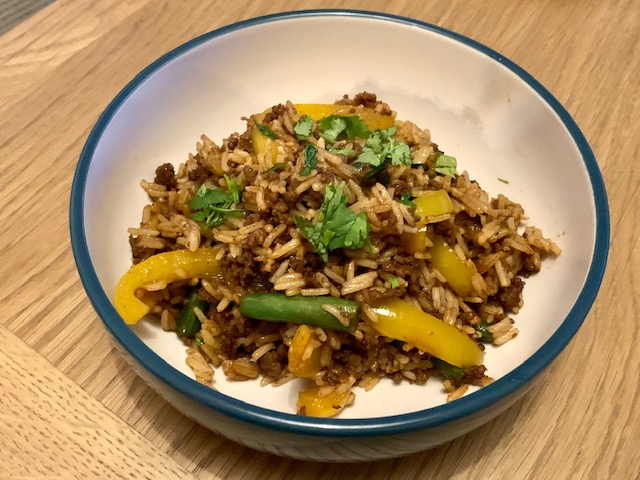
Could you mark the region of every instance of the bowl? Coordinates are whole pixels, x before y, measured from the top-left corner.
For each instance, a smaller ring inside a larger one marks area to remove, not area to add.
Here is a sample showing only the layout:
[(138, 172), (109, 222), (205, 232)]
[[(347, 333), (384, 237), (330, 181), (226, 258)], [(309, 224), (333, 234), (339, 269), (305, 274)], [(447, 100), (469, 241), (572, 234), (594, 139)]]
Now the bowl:
[[(396, 457), (427, 449), (463, 435), (500, 414), (531, 388), (533, 379), (550, 364), (577, 332), (596, 297), (607, 261), (609, 226), (607, 199), (598, 165), (581, 131), (562, 105), (526, 71), (493, 50), (459, 34), (412, 19), (364, 11), (318, 10), (277, 14), (240, 22), (200, 36), (164, 55), (142, 71), (111, 101), (88, 137), (78, 163), (71, 194), (70, 215), (72, 245), (77, 267), (89, 298), (108, 331), (141, 377), (182, 413), (231, 440), (259, 450), (290, 457), (323, 461), (360, 461)], [(258, 382), (216, 381), (216, 391), (196, 382), (185, 364), (185, 348), (175, 335), (163, 332), (155, 323), (143, 321), (134, 327), (126, 325), (113, 307), (114, 287), (131, 262), (127, 228), (137, 225), (147, 198), (138, 182), (152, 178), (157, 164), (184, 162), (203, 132), (216, 141), (245, 128), (241, 118), (288, 99), (303, 103), (324, 103), (365, 90), (376, 93), (404, 118), (430, 130), (433, 139), (493, 196), (501, 192), (523, 205), (531, 221), (564, 250), (560, 257), (544, 262), (542, 271), (528, 279), (524, 292), (525, 306), (515, 318), (520, 332), (517, 339), (499, 348), (488, 347), (485, 363), (495, 382), (448, 404), (438, 381), (419, 386), (383, 381), (369, 393), (358, 391), (356, 405), (334, 418), (325, 419), (296, 416), (294, 388), (289, 385), (261, 388)]]

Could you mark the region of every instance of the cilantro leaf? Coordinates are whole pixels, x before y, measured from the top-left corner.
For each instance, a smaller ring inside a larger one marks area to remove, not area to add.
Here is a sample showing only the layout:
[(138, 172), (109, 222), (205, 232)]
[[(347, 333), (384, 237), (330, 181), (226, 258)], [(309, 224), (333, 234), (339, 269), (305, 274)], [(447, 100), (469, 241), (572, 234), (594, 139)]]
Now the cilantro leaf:
[(299, 120), (294, 127), (294, 131), (298, 139), (299, 140), (303, 140), (307, 138), (311, 135), (313, 128), (313, 122), (312, 118), (307, 115), (303, 115)]
[(333, 115), (331, 116), (325, 117), (320, 120), (319, 123), (323, 131), (321, 135), (327, 142), (331, 143), (335, 143), (338, 137), (342, 132), (346, 130), (346, 122), (345, 117), (337, 116)]
[(335, 143), (339, 139), (345, 138), (349, 139), (356, 138), (369, 138), (371, 132), (365, 122), (356, 115), (350, 116), (330, 115), (319, 120), (319, 125), (323, 131), (321, 135), (325, 140), (331, 144)]
[(236, 204), (240, 203), (240, 190), (237, 181), (234, 177), (230, 177), (225, 174), (224, 176), (227, 187), (232, 198), (232, 203)]
[(355, 163), (361, 165), (368, 164), (375, 168), (389, 163), (393, 165), (411, 165), (411, 154), (409, 146), (401, 140), (393, 137), (396, 131), (395, 126), (388, 129), (377, 130), (367, 140), (362, 150)]
[(305, 165), (303, 169), (300, 174), (302, 176), (306, 176), (310, 175), (311, 171), (317, 166), (317, 147), (311, 144), (307, 144), (305, 148)]
[(439, 174), (454, 177), (456, 172), (457, 164), (456, 158), (448, 155), (440, 154), (436, 160), (435, 167), (435, 172)]
[(256, 122), (255, 124), (256, 128), (260, 131), (261, 134), (271, 139), (276, 139), (277, 137), (273, 131), (270, 128), (263, 124)]
[(368, 240), (368, 236), (370, 229), (365, 213), (355, 214), (347, 206), (347, 197), (343, 192), (346, 183), (343, 182), (337, 186), (330, 184), (325, 187), (324, 198), (316, 223), (311, 222), (301, 217), (295, 217), (295, 223), (307, 239), (314, 247), (325, 263), (329, 261), (328, 255), (330, 251), (340, 248), (358, 249), (364, 246)]
[(195, 196), (189, 201), (188, 206), (192, 213), (191, 218), (197, 221), (204, 222), (206, 227), (210, 228), (221, 225), (226, 215), (242, 215), (245, 211), (238, 209), (231, 209), (232, 205), (240, 203), (241, 196), (239, 187), (235, 178), (224, 175), (225, 181), (227, 183), (228, 193), (220, 188), (209, 189), (206, 185), (202, 184), (197, 191)]
[(281, 170), (286, 167), (287, 164), (284, 162), (280, 162), (273, 165), (273, 166), (263, 172), (265, 174), (271, 172), (275, 172)]
[(411, 201), (412, 195), (408, 192), (404, 192), (400, 197), (399, 202), (410, 207), (415, 208), (416, 204), (415, 203)]
[(348, 156), (352, 155), (357, 152), (356, 151), (355, 149), (348, 148), (344, 148), (342, 149), (336, 148), (332, 145), (328, 145), (326, 150), (335, 155), (339, 155)]

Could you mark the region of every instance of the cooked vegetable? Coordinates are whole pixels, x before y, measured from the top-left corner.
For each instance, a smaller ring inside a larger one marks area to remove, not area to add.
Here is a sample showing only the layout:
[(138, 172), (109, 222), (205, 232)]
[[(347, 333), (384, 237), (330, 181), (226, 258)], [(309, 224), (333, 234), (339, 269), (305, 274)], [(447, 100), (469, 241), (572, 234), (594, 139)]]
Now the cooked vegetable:
[(325, 187), (323, 203), (315, 223), (301, 217), (295, 217), (295, 223), (325, 262), (329, 261), (328, 255), (330, 251), (340, 248), (358, 249), (363, 247), (368, 239), (368, 234), (370, 229), (365, 213), (355, 214), (346, 206), (347, 198), (343, 192), (345, 184), (343, 182), (337, 186), (330, 184)]
[(279, 162), (268, 169), (264, 171), (265, 174), (271, 172), (275, 172), (281, 170), (287, 166), (287, 163), (283, 162)]
[[(275, 162), (278, 156), (278, 145), (275, 140), (275, 134), (267, 127), (259, 123), (264, 118), (264, 114), (256, 116), (256, 128), (253, 129), (252, 134), (252, 143), (255, 154), (262, 154), (266, 152), (267, 148), (268, 141), (270, 144), (271, 162)], [(262, 131), (265, 129), (269, 131), (272, 136), (265, 135)], [(260, 127), (263, 127), (261, 131)]]
[(240, 216), (244, 214), (243, 210), (231, 208), (232, 206), (240, 203), (241, 197), (239, 187), (235, 178), (232, 178), (225, 175), (228, 191), (226, 192), (220, 188), (209, 189), (206, 185), (202, 184), (188, 205), (193, 212), (191, 216), (194, 220), (201, 221), (209, 228), (221, 225), (226, 215)]
[(356, 153), (356, 150), (355, 150), (351, 148), (337, 148), (332, 145), (329, 145), (326, 147), (329, 152), (335, 155), (350, 156)]
[[(250, 293), (242, 296), (240, 302), (240, 313), (246, 317), (260, 320), (280, 322), (289, 322), (351, 332), (355, 331), (358, 321), (357, 317), (359, 306), (357, 302), (345, 299), (328, 296), (288, 296), (278, 293)], [(343, 321), (334, 315), (329, 311), (334, 311), (341, 316)]]
[(294, 127), (294, 131), (298, 139), (299, 140), (303, 140), (307, 138), (311, 135), (313, 128), (313, 121), (311, 117), (307, 115), (302, 115), (300, 119)]
[(480, 333), (481, 335), (480, 339), (486, 342), (493, 342), (493, 333), (492, 333), (486, 328), (490, 326), (487, 322), (483, 320), (479, 324), (475, 325), (474, 324), (474, 329)]
[(422, 225), (442, 220), (441, 216), (449, 214), (453, 212), (453, 204), (448, 194), (445, 190), (426, 190), (413, 200), (415, 206), (415, 213), (421, 217), (419, 224)]
[(445, 278), (453, 290), (462, 297), (466, 297), (472, 294), (474, 290), (472, 278), (477, 272), (475, 265), (469, 260), (464, 261), (459, 258), (452, 247), (447, 244), (442, 237), (436, 235), (433, 239), (433, 246), (429, 249), (432, 264)]
[(300, 173), (301, 176), (307, 176), (311, 174), (312, 170), (316, 168), (317, 164), (317, 147), (312, 144), (308, 144), (305, 148), (305, 165), (303, 169)]
[(201, 322), (193, 309), (198, 308), (204, 312), (208, 303), (199, 297), (199, 286), (196, 287), (192, 288), (185, 304), (181, 310), (177, 321), (176, 322), (176, 333), (182, 337), (194, 338), (201, 328)]
[(404, 192), (400, 197), (399, 202), (403, 204), (411, 207), (415, 209), (416, 205), (412, 200), (412, 195), (408, 192)]
[(362, 108), (354, 109), (352, 105), (329, 104), (295, 104), (294, 106), (298, 114), (303, 115), (307, 115), (317, 122), (323, 118), (333, 115), (338, 116), (350, 116), (357, 115), (367, 126), (369, 130), (373, 131), (393, 127), (395, 123), (395, 115), (382, 115), (370, 108)]
[(336, 390), (324, 396), (319, 396), (320, 387), (313, 387), (309, 389), (303, 390), (298, 393), (297, 412), (300, 415), (325, 418), (333, 416), (340, 412), (346, 405), (349, 399), (351, 393), (350, 388), (343, 392)]
[(262, 135), (273, 140), (275, 140), (277, 137), (272, 130), (263, 124), (256, 122), (256, 127)]
[(481, 364), (483, 359), (483, 353), (473, 340), (456, 328), (402, 300), (396, 298), (385, 300), (373, 309), (377, 317), (377, 321), (371, 323), (372, 327), (385, 336), (408, 343), (431, 355), (441, 359), (453, 365), (463, 368)]
[(464, 369), (450, 364), (442, 360), (432, 356), (431, 360), (437, 370), (446, 378), (456, 383), (460, 383), (464, 375)]
[(457, 162), (456, 158), (448, 155), (440, 154), (436, 160), (435, 167), (435, 172), (447, 176), (454, 177), (456, 173), (457, 166)]
[(425, 227), (417, 231), (419, 232), (413, 233), (403, 233), (400, 238), (402, 246), (410, 253), (424, 252), (427, 248), (429, 242)]
[(216, 259), (219, 249), (215, 248), (201, 248), (193, 252), (189, 250), (183, 249), (156, 254), (133, 266), (122, 276), (116, 287), (115, 294), (115, 308), (126, 323), (135, 324), (150, 311), (150, 306), (136, 296), (136, 291), (146, 286), (159, 282), (167, 284), (179, 279), (188, 278), (214, 278), (218, 272), (218, 260)]
[(298, 327), (289, 347), (288, 354), (288, 367), (291, 372), (299, 377), (313, 379), (317, 373), (321, 370), (321, 363), (322, 345), (312, 327), (303, 324)]
[[(395, 122), (395, 115), (382, 115), (369, 108), (355, 109), (349, 105), (323, 104), (297, 104), (293, 106), (301, 117), (294, 127), (294, 131), (298, 137), (306, 138), (312, 133), (309, 126), (309, 120), (304, 120), (305, 117), (317, 122), (330, 116), (341, 117), (358, 117), (364, 124), (358, 123), (359, 127), (354, 127), (355, 122), (351, 120), (345, 121), (345, 128), (338, 133), (346, 132), (347, 123), (353, 124), (348, 131), (353, 135), (365, 137), (366, 131), (371, 131), (393, 127)], [(255, 116), (256, 126), (252, 133), (252, 140), (253, 148), (256, 154), (265, 153), (268, 139), (275, 140), (276, 136), (268, 127), (261, 123), (269, 109), (261, 114)], [(278, 155), (278, 144), (272, 140), (271, 145), (271, 159), (275, 162)], [(339, 129), (343, 123), (339, 122)]]
[(321, 135), (326, 141), (332, 144), (340, 139), (367, 138), (372, 134), (366, 123), (356, 115), (346, 116), (336, 115), (332, 115), (321, 119), (317, 122), (323, 131)]
[[(449, 217), (453, 210), (453, 204), (448, 194), (445, 190), (427, 190), (414, 199), (411, 203), (415, 208), (415, 213), (421, 217), (418, 225), (422, 226), (444, 220)], [(427, 233), (425, 228), (421, 228), (417, 233), (405, 233), (401, 235), (402, 246), (410, 253), (424, 252), (427, 249), (428, 241)], [(403, 198), (399, 199), (402, 203)]]
[(367, 139), (362, 151), (356, 160), (355, 165), (369, 164), (373, 167), (378, 167), (389, 164), (394, 165), (411, 165), (411, 153), (408, 145), (401, 140), (393, 137), (396, 131), (395, 127), (392, 128), (376, 131)]

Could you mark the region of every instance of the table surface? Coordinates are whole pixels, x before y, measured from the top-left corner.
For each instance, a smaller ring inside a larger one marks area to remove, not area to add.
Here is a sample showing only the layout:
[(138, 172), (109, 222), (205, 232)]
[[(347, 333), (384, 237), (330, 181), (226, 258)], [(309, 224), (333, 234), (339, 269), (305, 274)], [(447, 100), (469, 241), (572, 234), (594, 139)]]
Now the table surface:
[[(1, 224), (0, 301), (4, 306), (0, 321), (0, 478), (159, 478), (270, 479), (496, 478), (590, 478), (624, 479), (640, 477), (640, 459), (635, 445), (640, 439), (639, 398), (640, 336), (637, 315), (640, 311), (640, 214), (640, 141), (640, 4), (638, 0), (601, 1), (409, 1), (252, 1), (59, 0), (0, 38), (0, 158), (3, 174), (0, 184)], [(532, 391), (506, 413), (464, 437), (434, 449), (400, 459), (364, 464), (332, 465), (290, 460), (252, 451), (208, 431), (177, 412), (139, 379), (115, 348), (85, 294), (73, 263), (68, 230), (68, 202), (72, 177), (82, 146), (102, 109), (138, 71), (165, 52), (202, 33), (249, 17), (281, 11), (323, 7), (375, 10), (407, 16), (448, 28), (485, 44), (519, 64), (545, 85), (572, 114), (592, 147), (604, 176), (610, 201), (612, 233), (609, 262), (600, 293), (581, 330)]]

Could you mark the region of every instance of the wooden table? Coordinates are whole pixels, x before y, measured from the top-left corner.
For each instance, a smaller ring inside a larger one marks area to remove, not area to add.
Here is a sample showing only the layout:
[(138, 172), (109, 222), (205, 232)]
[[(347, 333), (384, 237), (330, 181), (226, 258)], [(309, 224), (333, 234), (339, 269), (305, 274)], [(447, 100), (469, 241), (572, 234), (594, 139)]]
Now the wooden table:
[[(60, 0), (0, 38), (0, 160), (2, 167), (0, 191), (2, 233), (0, 270), (2, 313), (0, 317), (0, 478), (104, 478), (327, 479), (442, 478), (628, 479), (640, 477), (640, 457), (635, 446), (640, 439), (639, 370), (640, 225), (640, 1), (630, 0), (603, 2), (494, 0), (489, 2), (282, 0), (252, 1)], [(167, 51), (193, 37), (229, 23), (267, 13), (319, 7), (368, 9), (409, 16), (454, 30), (498, 50), (533, 74), (564, 104), (580, 126), (594, 150), (607, 185), (611, 209), (612, 245), (608, 269), (598, 298), (577, 337), (544, 374), (536, 389), (502, 416), (462, 438), (435, 449), (401, 459), (358, 465), (327, 465), (289, 460), (251, 451), (205, 430), (173, 409), (138, 378), (115, 349), (84, 292), (74, 266), (68, 232), (68, 201), (73, 172), (85, 139), (98, 116), (115, 94), (142, 68)]]

